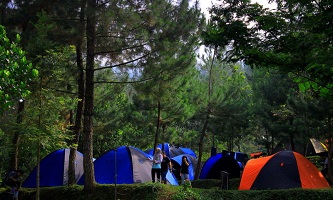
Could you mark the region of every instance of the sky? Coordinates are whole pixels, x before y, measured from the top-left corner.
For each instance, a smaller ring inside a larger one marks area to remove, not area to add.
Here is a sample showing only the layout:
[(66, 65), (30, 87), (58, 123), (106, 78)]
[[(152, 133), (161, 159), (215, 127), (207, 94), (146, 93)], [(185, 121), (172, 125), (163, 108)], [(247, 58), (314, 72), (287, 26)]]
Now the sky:
[[(208, 8), (212, 6), (212, 2), (214, 4), (218, 3), (218, 0), (199, 0), (202, 11), (202, 12), (206, 13), (206, 16), (210, 15), (208, 13), (207, 7)], [(270, 8), (275, 7), (270, 4), (268, 4), (268, 0), (252, 0), (252, 2), (256, 2), (260, 4), (264, 5), (264, 7), (266, 7)]]
[[(217, 0), (199, 0), (199, 2), (202, 12), (204, 12), (205, 13), (207, 18), (209, 17), (209, 13), (207, 9), (213, 5), (211, 4), (216, 4), (220, 2)], [(268, 4), (268, 0), (252, 0), (252, 2), (256, 2), (263, 5), (264, 7), (273, 8), (274, 8), (274, 6), (270, 4)], [(204, 46), (201, 46), (199, 50), (200, 55), (201, 54), (204, 54)]]
[(214, 0), (199, 0), (200, 6), (202, 10), (202, 12), (206, 13), (206, 16), (208, 16), (208, 12), (207, 8), (211, 7), (213, 1), (214, 4), (218, 1)]

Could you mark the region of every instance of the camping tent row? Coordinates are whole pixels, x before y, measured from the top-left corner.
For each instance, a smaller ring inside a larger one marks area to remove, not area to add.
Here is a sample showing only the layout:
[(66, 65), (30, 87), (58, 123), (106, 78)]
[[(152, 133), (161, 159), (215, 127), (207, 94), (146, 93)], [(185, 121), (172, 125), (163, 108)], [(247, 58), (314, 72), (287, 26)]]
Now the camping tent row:
[[(151, 158), (152, 151), (148, 154), (136, 148), (123, 146), (116, 149), (108, 151), (94, 161), (95, 178), (96, 182), (102, 184), (125, 183), (129, 184), (134, 183), (147, 182), (151, 181), (151, 175), (150, 171), (151, 167), (151, 163), (145, 158)], [(51, 153), (42, 160), (40, 164), (40, 187), (68, 185), (68, 166), (70, 149), (62, 149)], [(172, 157), (171, 160), (173, 167), (173, 174), (169, 173), (167, 175), (168, 184), (177, 185), (180, 178), (180, 171), (182, 156), (187, 156), (190, 163), (189, 170), (189, 179), (193, 181), (197, 164), (197, 159), (194, 151), (186, 148), (169, 147), (168, 143), (164, 143), (163, 146), (161, 144), (162, 149), (169, 150), (170, 155), (176, 155), (176, 153), (190, 153), (188, 154), (183, 154)], [(78, 184), (84, 184), (83, 158), (83, 154), (77, 151), (75, 163), (76, 180)], [(215, 174), (214, 172), (221, 162), (214, 157), (208, 161), (202, 170), (204, 175), (208, 170), (211, 174)], [(35, 168), (27, 178), (23, 184), (23, 187), (36, 187), (37, 168)], [(199, 178), (203, 179), (212, 178), (211, 176), (206, 177), (202, 176)], [(206, 167), (211, 165), (207, 164), (208, 163), (213, 163), (212, 169)], [(239, 154), (235, 154), (235, 158), (239, 158)], [(221, 158), (220, 154), (217, 154), (217, 158)], [(219, 175), (213, 178), (219, 179)]]
[[(134, 147), (122, 146), (105, 153), (94, 161), (95, 179), (97, 183), (104, 184), (114, 184), (112, 183), (127, 184), (149, 182), (152, 180), (151, 175), (151, 171), (152, 163), (147, 158), (152, 158), (152, 157), (139, 149)], [(68, 173), (69, 149), (61, 149), (51, 153), (41, 160), (40, 165), (40, 187), (59, 186), (66, 185), (68, 182)], [(84, 184), (83, 158), (83, 154), (77, 151), (75, 163), (75, 169), (76, 173), (75, 177), (78, 184)], [(37, 167), (31, 172), (22, 185), (22, 187), (32, 188), (36, 187), (36, 183)], [(173, 174), (167, 173), (167, 179), (168, 183), (174, 185), (178, 185), (178, 182)]]
[[(149, 182), (151, 181), (151, 165), (153, 164), (146, 159), (153, 156), (133, 147), (122, 146), (118, 148), (108, 151), (94, 161), (95, 179), (97, 183), (104, 184), (124, 183), (125, 184)], [(51, 153), (40, 162), (40, 187), (68, 185), (68, 166), (70, 149), (61, 149)], [(177, 185), (180, 178), (180, 173), (179, 171), (181, 166), (182, 156), (187, 156), (190, 163), (189, 170), (189, 176), (190, 180), (194, 180), (194, 177), (197, 164), (197, 158), (192, 154), (184, 154), (173, 157), (171, 160), (173, 167), (173, 173), (168, 172), (167, 177), (168, 184)], [(78, 184), (84, 184), (83, 158), (83, 154), (77, 151), (75, 163), (76, 180)], [(27, 178), (23, 184), (23, 187), (33, 188), (36, 187), (36, 181), (37, 169), (35, 168)], [(206, 170), (207, 166), (202, 169), (205, 174), (207, 170), (213, 172), (217, 165), (214, 162), (215, 167)], [(203, 180), (211, 177), (201, 177)], [(217, 157), (222, 157), (218, 153)]]
[[(94, 161), (95, 179), (97, 183), (104, 184), (111, 184), (115, 183), (122, 184), (143, 183), (152, 181), (151, 172), (152, 163), (147, 158), (152, 159), (152, 155), (147, 154), (141, 150), (134, 147), (122, 146), (116, 149), (110, 150), (102, 155)], [(69, 149), (61, 149), (51, 153), (41, 160), (40, 165), (40, 186), (42, 187), (67, 185), (68, 181)], [(83, 154), (77, 151), (75, 163), (75, 177), (78, 184), (84, 184)], [(22, 185), (23, 187), (32, 188), (36, 187), (37, 168), (36, 166), (26, 179)], [(172, 173), (168, 172), (167, 177), (167, 183), (174, 185), (179, 185), (176, 176)], [(171, 159), (174, 166), (181, 166), (181, 158), (177, 157)], [(196, 158), (190, 155), (187, 155), (191, 163), (196, 164)], [(191, 177), (192, 181), (194, 178), (194, 174), (195, 168), (190, 167)]]
[[(310, 161), (300, 154), (292, 151), (281, 151), (273, 155), (256, 159), (252, 159), (247, 162), (242, 175), (239, 190), (279, 189), (296, 188), (330, 188), (329, 184), (317, 168)], [(94, 161), (95, 175), (96, 182), (103, 184), (112, 184), (116, 183), (123, 184), (142, 183), (151, 181), (151, 162), (146, 158), (152, 158), (152, 156), (134, 147), (122, 146), (118, 148), (108, 151)], [(51, 153), (40, 162), (40, 187), (67, 185), (68, 181), (68, 171), (69, 149), (62, 149)], [(222, 153), (218, 153), (207, 160), (201, 170), (200, 179), (220, 179), (220, 171), (226, 171), (230, 174), (231, 178), (238, 178), (241, 167), (240, 162), (235, 161), (238, 156), (229, 153), (227, 156)], [(77, 152), (75, 163), (76, 174), (75, 175), (78, 184), (84, 184), (83, 165), (83, 155), (79, 152)], [(23, 183), (23, 187), (33, 188), (36, 187), (36, 167)], [(196, 158), (190, 155), (186, 155), (191, 163), (190, 168), (190, 179), (193, 181), (196, 163)], [(177, 177), (179, 173), (177, 172), (167, 174), (167, 180), (169, 184), (178, 185)], [(183, 154), (170, 159), (175, 169), (179, 169), (181, 164), (181, 158)]]

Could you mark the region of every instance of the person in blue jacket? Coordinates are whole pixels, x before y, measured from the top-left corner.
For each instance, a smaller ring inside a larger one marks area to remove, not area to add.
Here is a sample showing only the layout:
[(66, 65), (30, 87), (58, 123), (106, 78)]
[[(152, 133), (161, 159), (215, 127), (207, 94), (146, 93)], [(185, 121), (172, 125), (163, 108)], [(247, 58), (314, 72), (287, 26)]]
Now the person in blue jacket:
[(152, 161), (153, 163), (151, 171), (152, 182), (155, 182), (155, 174), (157, 178), (157, 182), (160, 182), (161, 172), (161, 165), (163, 158), (163, 156), (160, 148), (156, 148), (155, 151), (154, 156), (153, 154), (153, 158), (152, 160), (148, 158), (148, 159)]

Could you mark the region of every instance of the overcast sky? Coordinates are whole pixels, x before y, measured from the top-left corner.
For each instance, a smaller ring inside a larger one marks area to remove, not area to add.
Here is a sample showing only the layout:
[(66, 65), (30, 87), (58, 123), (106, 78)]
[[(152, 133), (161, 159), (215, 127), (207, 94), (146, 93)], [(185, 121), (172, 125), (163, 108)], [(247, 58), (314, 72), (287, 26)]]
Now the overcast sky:
[[(208, 16), (208, 12), (207, 8), (211, 7), (213, 2), (213, 4), (219, 3), (218, 2), (218, 0), (199, 0), (202, 11), (202, 12), (206, 13), (207, 17)], [(274, 7), (270, 4), (268, 4), (268, 0), (252, 0), (252, 2), (258, 2), (260, 4), (264, 5), (264, 7), (268, 7), (270, 8)]]
[[(209, 17), (209, 13), (207, 9), (213, 5), (211, 4), (215, 4), (218, 3), (218, 0), (199, 0), (200, 5), (202, 12), (206, 13), (206, 17), (208, 18)], [(252, 2), (258, 2), (260, 4), (264, 5), (264, 7), (267, 7), (272, 8), (275, 6), (271, 6), (273, 5), (267, 3), (268, 0), (252, 0)], [(201, 46), (199, 50), (199, 51), (202, 55), (204, 51), (204, 46)]]

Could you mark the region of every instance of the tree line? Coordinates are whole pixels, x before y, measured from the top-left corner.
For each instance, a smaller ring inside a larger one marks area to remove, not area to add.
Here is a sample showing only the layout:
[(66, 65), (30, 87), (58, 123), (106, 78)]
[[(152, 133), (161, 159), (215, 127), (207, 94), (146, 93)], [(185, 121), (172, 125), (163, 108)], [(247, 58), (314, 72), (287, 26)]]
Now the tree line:
[[(325, 31), (318, 33), (319, 28), (328, 23), (325, 15), (331, 6), (322, 1), (317, 5), (312, 2), (278, 1), (277, 11), (271, 11), (245, 1), (223, 1), (222, 6), (213, 6), (210, 10), (211, 16), (208, 22), (199, 8), (198, 1), (193, 4), (186, 0), (175, 2), (162, 0), (152, 1), (97, 1), (93, 0), (51, 1), (1, 1), (1, 46), (7, 54), (1, 53), (0, 94), (1, 113), (0, 136), (1, 150), (2, 172), (10, 168), (21, 168), (31, 171), (45, 155), (56, 149), (67, 147), (71, 149), (69, 178), (69, 184), (75, 184), (74, 167), (75, 153), (77, 149), (84, 154), (85, 192), (92, 192), (95, 185), (93, 159), (110, 149), (125, 145), (146, 149), (163, 142), (193, 148), (199, 155), (199, 164), (209, 157), (211, 147), (244, 152), (264, 151), (271, 154), (278, 143), (289, 143), (294, 150), (296, 145), (305, 147), (311, 137), (331, 140), (331, 84), (329, 51), (330, 29), (326, 27)], [(197, 55), (202, 44), (206, 46), (204, 54)], [(197, 179), (201, 171), (199, 167), (196, 173)]]

